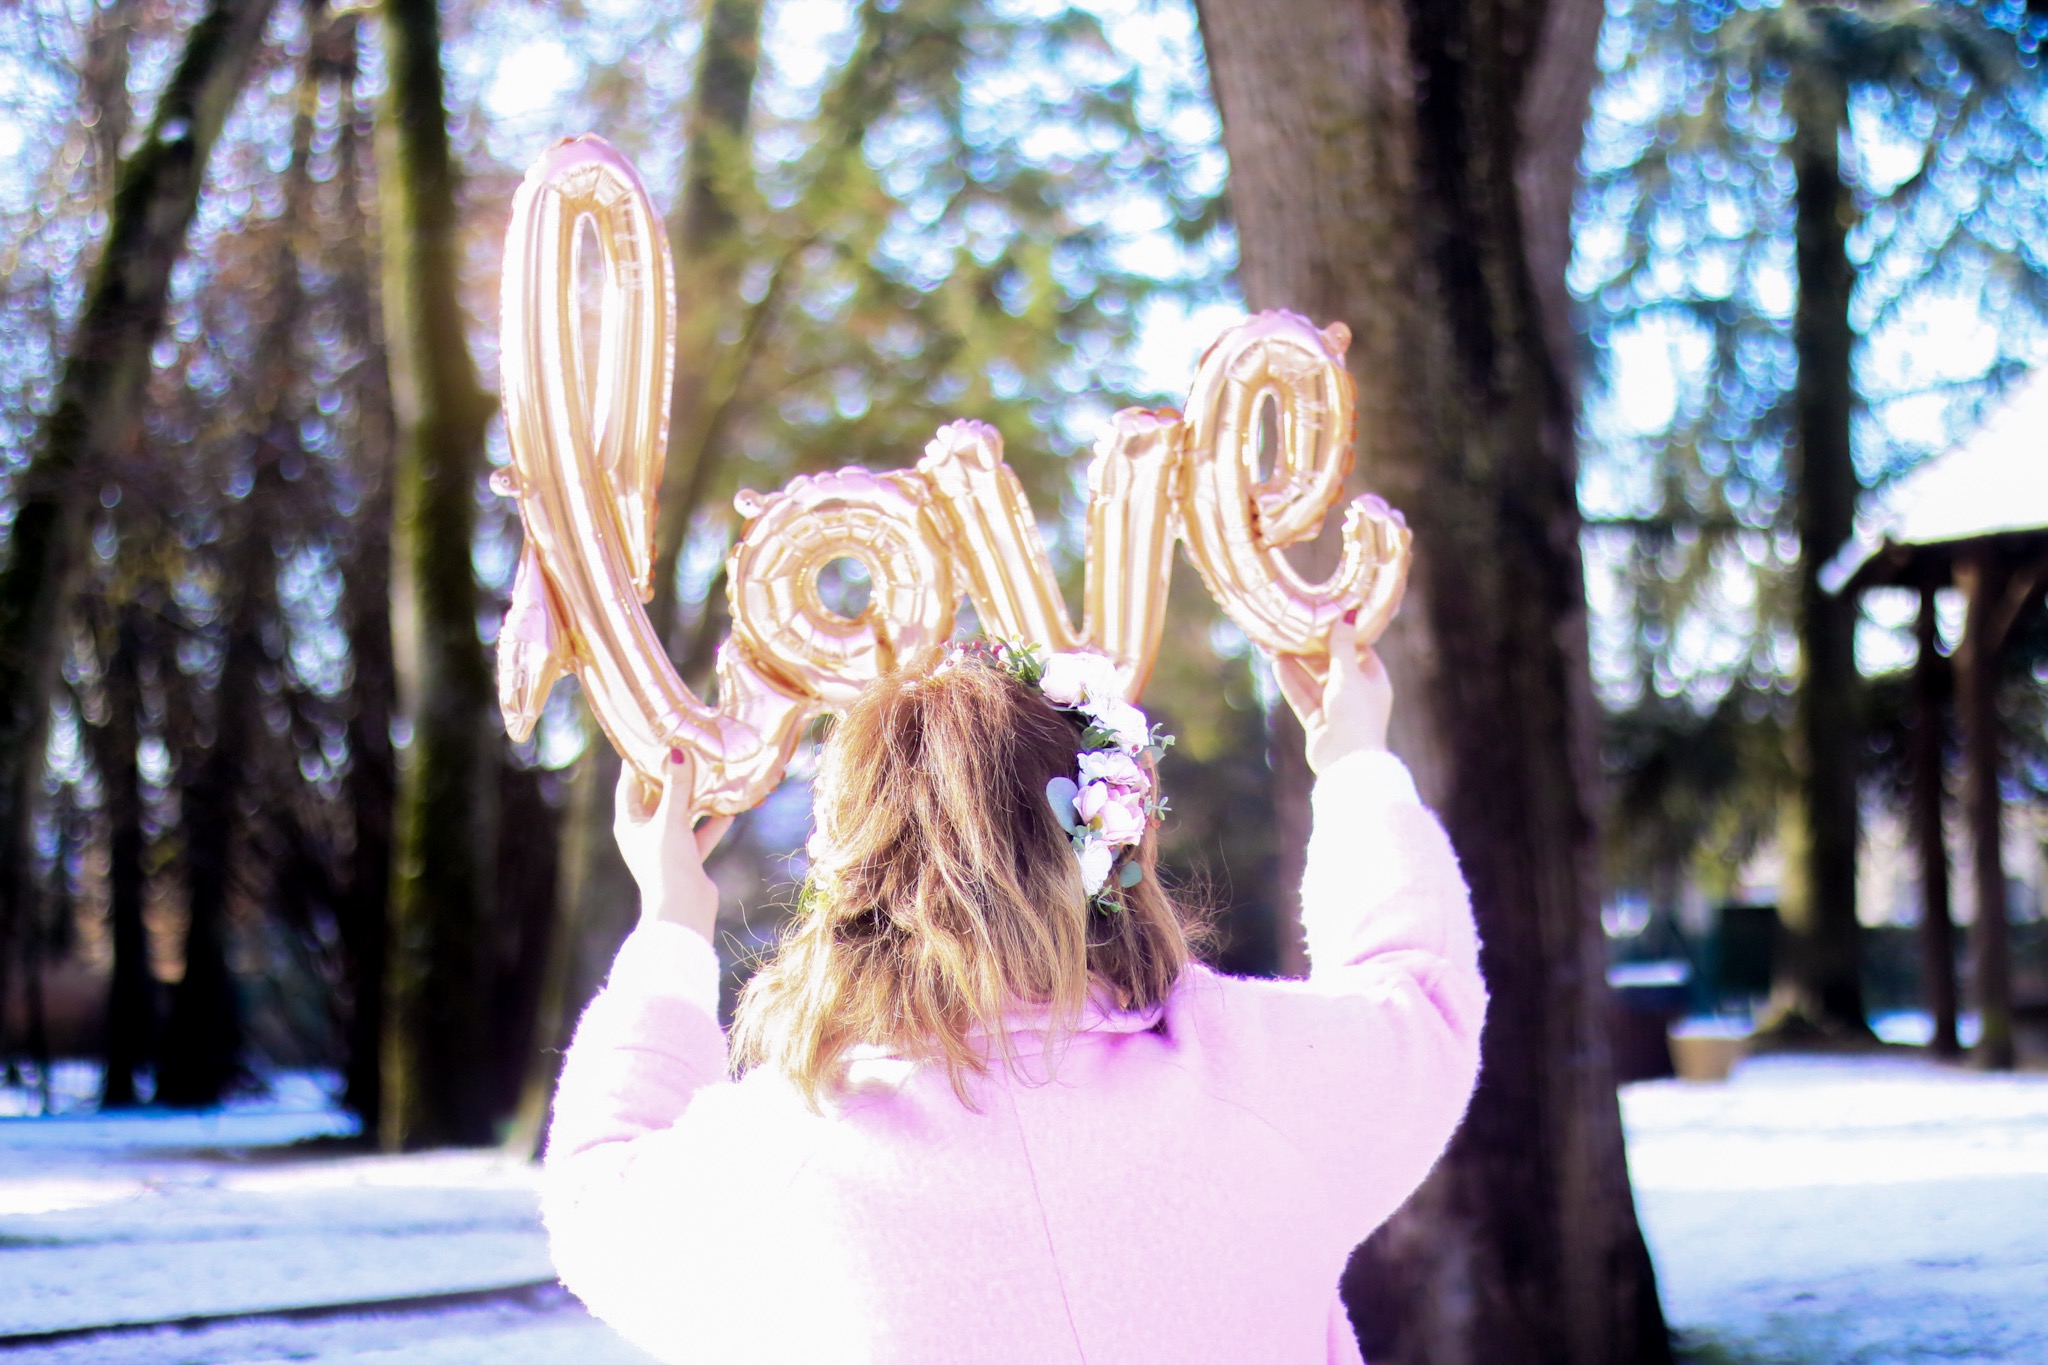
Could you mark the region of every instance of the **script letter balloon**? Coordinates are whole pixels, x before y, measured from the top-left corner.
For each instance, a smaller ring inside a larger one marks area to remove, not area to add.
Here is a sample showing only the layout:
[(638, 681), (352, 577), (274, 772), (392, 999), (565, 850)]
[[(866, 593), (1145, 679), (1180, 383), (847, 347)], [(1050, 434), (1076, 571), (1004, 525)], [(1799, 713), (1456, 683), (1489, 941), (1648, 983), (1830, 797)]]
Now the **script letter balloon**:
[[(742, 490), (735, 502), (749, 526), (728, 559), (727, 582), (734, 641), (778, 675), (784, 684), (835, 708), (849, 704), (861, 687), (893, 666), (900, 656), (946, 639), (951, 633), (956, 602), (950, 557), (931, 522), (923, 485), (914, 475), (847, 468), (833, 473), (799, 477), (769, 496)], [(853, 559), (865, 569), (871, 586), (869, 602), (857, 616), (841, 615), (821, 599), (818, 578), (837, 559)]]
[[(1315, 585), (1304, 580), (1281, 551), (1316, 536), (1327, 511), (1340, 499), (1352, 462), (1354, 386), (1342, 363), (1350, 334), (1340, 323), (1322, 331), (1294, 313), (1266, 311), (1227, 331), (1202, 358), (1188, 407), (1181, 516), (1188, 554), (1220, 606), (1254, 643), (1271, 652), (1304, 656), (1316, 672), (1327, 659), (1330, 628), (1347, 613), (1357, 608), (1361, 644), (1378, 637), (1398, 606), (1406, 575), (1410, 536), (1397, 514), (1370, 494), (1354, 498), (1345, 512), (1340, 563), (1328, 579)], [(1271, 478), (1259, 478), (1260, 411), (1269, 403), (1275, 408), (1278, 444)]]
[(1117, 662), (1125, 680), (1126, 696), (1134, 701), (1142, 692), (1161, 644), (1177, 528), (1173, 491), (1181, 460), (1182, 423), (1177, 412), (1130, 409), (1118, 411), (1098, 440), (1088, 476), (1085, 635), (1092, 646)]
[[(1346, 512), (1341, 563), (1324, 583), (1305, 582), (1282, 553), (1316, 534), (1351, 469), (1352, 384), (1342, 362), (1349, 335), (1339, 323), (1322, 332), (1292, 313), (1263, 313), (1230, 330), (1203, 356), (1186, 419), (1170, 411), (1122, 410), (1098, 442), (1088, 478), (1084, 629), (1074, 630), (1034, 516), (993, 428), (971, 420), (943, 426), (914, 470), (878, 473), (856, 467), (793, 479), (777, 492), (736, 497), (746, 524), (726, 563), (733, 632), (718, 650), (718, 707), (705, 706), (680, 679), (643, 608), (654, 592), (654, 542), (675, 352), (675, 288), (666, 235), (634, 168), (599, 138), (560, 141), (532, 166), (514, 201), (505, 252), (500, 366), (512, 461), (492, 482), (518, 505), (526, 537), (497, 653), (501, 711), (515, 738), (531, 735), (555, 680), (572, 671), (606, 736), (643, 778), (659, 781), (676, 749), (692, 756), (692, 811), (731, 814), (756, 805), (779, 781), (807, 721), (851, 702), (863, 686), (910, 653), (950, 637), (963, 586), (990, 634), (1058, 651), (1094, 647), (1115, 662), (1131, 698), (1143, 688), (1160, 647), (1174, 540), (1181, 538), (1211, 594), (1256, 645), (1325, 668), (1331, 625), (1356, 609), (1362, 641), (1375, 639), (1400, 604), (1410, 540), (1400, 518), (1375, 497), (1354, 498)], [(872, 588), (859, 612), (836, 611), (820, 594), (821, 578), (841, 560), (859, 563)], [(586, 357), (578, 266), (588, 240), (601, 265), (596, 358)], [(1260, 477), (1259, 425), (1266, 404), (1276, 411), (1278, 444), (1270, 477)]]
[[(529, 733), (555, 678), (573, 668), (599, 723), (625, 759), (649, 780), (659, 780), (673, 748), (694, 754), (697, 810), (741, 810), (765, 793), (760, 774), (786, 755), (814, 706), (777, 692), (743, 660), (730, 661), (721, 709), (707, 708), (681, 683), (641, 606), (652, 591), (655, 498), (666, 448), (667, 403), (674, 360), (672, 270), (662, 225), (630, 163), (599, 138), (558, 142), (534, 164), (515, 198), (507, 239), (501, 339), (504, 399), (513, 463), (493, 481), (519, 505), (527, 542), (499, 651), (500, 705), (515, 736)], [(595, 365), (584, 354), (576, 268), (586, 225), (592, 232), (603, 268)]]
[(1032, 641), (1051, 651), (1073, 650), (1077, 642), (1034, 516), (1016, 477), (1002, 459), (1002, 439), (994, 428), (982, 422), (962, 421), (943, 426), (928, 446), (916, 469), (926, 482), (940, 529), (957, 560), (984, 631), (999, 638)]

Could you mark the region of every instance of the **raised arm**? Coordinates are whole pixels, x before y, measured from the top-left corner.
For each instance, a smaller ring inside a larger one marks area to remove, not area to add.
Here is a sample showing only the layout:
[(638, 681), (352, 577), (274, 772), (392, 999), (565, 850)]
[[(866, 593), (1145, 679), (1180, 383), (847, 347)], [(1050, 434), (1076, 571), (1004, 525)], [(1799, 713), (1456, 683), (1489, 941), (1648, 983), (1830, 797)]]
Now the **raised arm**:
[(1371, 650), (1358, 648), (1354, 629), (1347, 621), (1335, 629), (1329, 675), (1319, 682), (1293, 657), (1275, 659), (1275, 672), (1283, 694), (1303, 724), (1309, 761), (1318, 778), (1312, 796), (1312, 824), (1301, 891), (1302, 917), (1313, 981), (1324, 981), (1369, 961), (1383, 968), (1401, 965), (1403, 954), (1416, 954), (1477, 985), (1477, 942), (1465, 887), (1448, 840), (1434, 816), (1422, 805), (1406, 767), (1385, 747), (1393, 693), (1383, 665)]
[[(1275, 661), (1283, 692), (1304, 723), (1317, 780), (1312, 799), (1313, 821), (1301, 891), (1302, 917), (1311, 964), (1309, 981), (1274, 987), (1264, 1002), (1293, 1092), (1274, 1101), (1288, 1108), (1288, 1127), (1330, 1174), (1333, 1195), (1361, 1216), (1360, 1235), (1392, 1211), (1425, 1176), (1461, 1118), (1477, 1074), (1485, 998), (1469, 897), (1448, 837), (1422, 802), (1404, 765), (1384, 747), (1392, 691), (1380, 662), (1340, 626), (1328, 680), (1318, 683), (1292, 659)], [(1296, 1105), (1292, 1096), (1313, 1096), (1312, 1104)]]
[(605, 987), (586, 1010), (564, 1063), (555, 1099), (546, 1155), (542, 1205), (556, 1267), (565, 1284), (624, 1335), (660, 1353), (673, 1345), (686, 1305), (705, 1287), (722, 1231), (731, 1224), (730, 1177), (700, 1112), (712, 1087), (724, 1089), (728, 1050), (717, 1020), (719, 968), (709, 940), (718, 894), (701, 863), (729, 821), (710, 822), (692, 831), (680, 806), (690, 788), (686, 766), (678, 763), (660, 793), (648, 792), (630, 767), (621, 780), (615, 834), (642, 893), (642, 920), (621, 948)]

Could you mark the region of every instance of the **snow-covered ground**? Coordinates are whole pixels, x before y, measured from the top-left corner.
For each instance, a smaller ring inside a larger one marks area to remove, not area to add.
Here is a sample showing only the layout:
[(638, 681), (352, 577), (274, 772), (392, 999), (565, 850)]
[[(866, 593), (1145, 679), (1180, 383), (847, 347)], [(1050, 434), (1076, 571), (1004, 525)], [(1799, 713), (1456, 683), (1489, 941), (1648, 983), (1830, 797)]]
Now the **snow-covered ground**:
[(1991, 1076), (1910, 1059), (1767, 1057), (1741, 1064), (1727, 1084), (1655, 1082), (1629, 1086), (1622, 1093), (1631, 1175), (1669, 1318), (1695, 1361), (1753, 1365), (1890, 1365), (1934, 1361), (1961, 1365), (2048, 1364), (2048, 1075)]
[[(0, 1363), (13, 1365), (170, 1365), (174, 1362), (318, 1361), (333, 1365), (644, 1365), (645, 1358), (587, 1317), (550, 1279), (530, 1166), (494, 1153), (442, 1153), (390, 1158), (332, 1153), (301, 1139), (344, 1136), (349, 1126), (317, 1081), (283, 1077), (274, 1096), (208, 1116), (63, 1114), (90, 1085), (66, 1075), (54, 1118), (0, 1118)], [(1765, 1058), (1742, 1064), (1728, 1084), (1646, 1083), (1623, 1092), (1632, 1177), (1670, 1318), (1698, 1365), (1893, 1365), (1911, 1361), (2048, 1363), (2048, 1076), (1990, 1077), (1894, 1058)]]
[[(205, 1115), (148, 1113), (102, 1118), (82, 1111), (90, 1081), (60, 1072), (51, 1118), (0, 1118), (0, 1359), (11, 1365), (149, 1365), (304, 1360), (354, 1365), (644, 1365), (647, 1359), (590, 1318), (552, 1281), (530, 1163), (493, 1152), (440, 1152), (393, 1158), (334, 1152), (311, 1140), (350, 1136), (355, 1128), (318, 1077), (277, 1076), (272, 1095)], [(329, 1310), (286, 1319), (277, 1311)]]
[(284, 1362), (315, 1362), (319, 1365), (651, 1365), (650, 1360), (589, 1317), (564, 1289), (556, 1286), (471, 1305), (439, 1305), (413, 1312), (354, 1312), (317, 1320), (249, 1319), (196, 1327), (175, 1325), (140, 1331), (94, 1335), (40, 1345), (0, 1346), (0, 1359), (13, 1365), (280, 1365)]

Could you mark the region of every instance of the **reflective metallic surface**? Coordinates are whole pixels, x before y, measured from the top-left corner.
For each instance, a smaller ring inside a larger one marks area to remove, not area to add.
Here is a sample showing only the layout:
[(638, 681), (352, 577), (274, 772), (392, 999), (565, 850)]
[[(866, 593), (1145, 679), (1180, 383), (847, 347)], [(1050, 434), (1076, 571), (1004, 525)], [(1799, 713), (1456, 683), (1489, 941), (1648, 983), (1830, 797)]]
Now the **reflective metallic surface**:
[[(1304, 656), (1314, 672), (1326, 666), (1331, 625), (1357, 608), (1361, 643), (1376, 639), (1399, 606), (1411, 539), (1398, 514), (1370, 495), (1349, 502), (1338, 569), (1321, 584), (1304, 581), (1282, 552), (1315, 536), (1352, 468), (1353, 385), (1342, 364), (1349, 333), (1286, 313), (1262, 313), (1226, 331), (1201, 360), (1185, 420), (1171, 410), (1118, 412), (1100, 438), (1088, 473), (1084, 627), (1074, 629), (1035, 519), (993, 428), (970, 420), (943, 426), (914, 469), (882, 473), (856, 467), (796, 478), (772, 494), (741, 493), (734, 501), (746, 522), (726, 566), (733, 632), (718, 654), (718, 706), (706, 706), (680, 681), (643, 609), (653, 593), (655, 502), (666, 445), (676, 303), (666, 235), (631, 164), (599, 138), (558, 142), (535, 163), (515, 199), (506, 247), (501, 354), (512, 463), (493, 483), (518, 503), (527, 539), (499, 644), (499, 699), (511, 734), (529, 735), (555, 680), (573, 670), (603, 730), (634, 769), (657, 781), (673, 748), (693, 756), (695, 811), (728, 814), (755, 805), (778, 781), (806, 721), (842, 706), (902, 656), (949, 636), (963, 591), (989, 633), (1058, 650), (1093, 647), (1116, 661), (1135, 699), (1159, 650), (1175, 539), (1180, 539), (1218, 605), (1261, 649)], [(823, 600), (819, 580), (836, 560), (858, 562), (872, 587), (866, 606), (847, 616)], [(602, 268), (596, 358), (585, 356), (577, 252), (594, 240)], [(1271, 475), (1261, 477), (1261, 409), (1275, 414)]]

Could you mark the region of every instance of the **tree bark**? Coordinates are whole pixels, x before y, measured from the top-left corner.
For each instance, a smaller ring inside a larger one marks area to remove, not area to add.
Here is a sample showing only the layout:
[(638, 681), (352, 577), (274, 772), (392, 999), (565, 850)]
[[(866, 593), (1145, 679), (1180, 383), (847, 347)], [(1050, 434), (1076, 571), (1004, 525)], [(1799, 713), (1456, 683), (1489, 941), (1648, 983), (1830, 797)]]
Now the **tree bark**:
[(619, 947), (638, 917), (638, 892), (611, 833), (615, 789), (623, 762), (592, 718), (584, 716), (585, 749), (571, 771), (557, 864), (556, 917), (535, 1010), (534, 1047), (525, 1074), (507, 1143), (513, 1150), (538, 1152), (543, 1139), (555, 1082), (581, 1010), (599, 988)]
[(401, 758), (380, 1135), (386, 1148), (488, 1143), (494, 1133), (487, 915), (494, 904), (500, 731), (491, 672), (476, 626), (480, 597), (471, 562), (478, 481), (485, 469), (484, 434), (493, 406), (476, 379), (458, 288), (462, 267), (457, 171), (448, 134), (436, 0), (387, 0), (383, 7), (389, 80), (380, 164), (386, 332), (397, 429), (394, 537), (394, 641), (402, 721), (411, 739)]
[(681, 202), (671, 240), (677, 275), (677, 350), (670, 402), (670, 428), (657, 531), (656, 592), (649, 611), (658, 635), (673, 648), (678, 614), (675, 575), (677, 557), (716, 460), (712, 444), (715, 414), (706, 410), (707, 382), (715, 366), (722, 332), (738, 318), (741, 248), (734, 183), (751, 179), (748, 137), (753, 86), (758, 68), (762, 0), (713, 0), (705, 19), (698, 67), (684, 129), (686, 142)]
[(519, 831), (518, 837), (499, 840), (496, 876), (501, 895), (496, 917), (495, 1007), (492, 1014), (494, 1114), (516, 1116), (536, 1055), (556, 1042), (542, 1034), (541, 1006), (546, 993), (550, 968), (557, 955), (558, 916), (556, 898), (560, 885), (561, 822), (546, 793), (549, 776), (540, 769), (518, 765), (507, 752), (501, 767), (500, 810), (504, 828)]
[(1407, 607), (1381, 647), (1402, 692), (1393, 741), (1446, 821), (1472, 889), (1492, 999), (1482, 1078), (1464, 1126), (1425, 1187), (1356, 1256), (1344, 1287), (1367, 1357), (1376, 1363), (1667, 1362), (1669, 1347), (1627, 1180), (1606, 1031), (1607, 999), (1597, 915), (1591, 712), (1564, 287), (1572, 172), (1590, 90), (1601, 7), (1593, 0), (1490, 4), (1488, 0), (1202, 1), (1199, 12), (1223, 121), (1247, 301), (1351, 325), (1366, 481), (1408, 513), (1418, 554)]
[(1272, 779), (1272, 797), (1276, 852), (1275, 877), (1282, 888), (1274, 920), (1275, 937), (1274, 958), (1277, 974), (1285, 979), (1306, 977), (1309, 967), (1301, 922), (1300, 886), (1305, 871), (1307, 844), (1312, 825), (1311, 794), (1315, 777), (1307, 762), (1304, 731), (1290, 708), (1276, 704), (1268, 714), (1268, 757)]
[(102, 1111), (137, 1105), (135, 1073), (152, 1059), (155, 1039), (156, 983), (151, 971), (144, 913), (147, 883), (144, 859), (146, 845), (138, 764), (139, 716), (142, 704), (139, 667), (144, 645), (140, 605), (122, 600), (103, 611), (98, 630), (106, 719), (93, 730), (94, 762), (100, 776), (108, 834), (109, 921), (112, 955), (106, 1014), (105, 1062), (100, 1101)]
[(376, 229), (353, 90), (358, 64), (359, 26), (355, 16), (343, 16), (332, 26), (330, 55), (340, 102), (336, 162), (346, 223), (338, 242), (342, 328), (351, 349), (360, 357), (350, 379), (354, 420), (352, 450), (361, 499), (351, 524), (341, 609), (351, 657), (347, 731), (349, 762), (345, 789), (353, 838), (339, 930), (343, 944), (348, 1002), (344, 1103), (359, 1117), (365, 1135), (379, 1132), (382, 1108), (381, 1044), (385, 1025), (385, 984), (397, 775), (391, 735), (397, 700), (391, 617), (391, 543), (394, 425), (373, 247)]
[(1802, 859), (1780, 896), (1786, 935), (1767, 1026), (1774, 1032), (1868, 1037), (1860, 976), (1861, 932), (1857, 917), (1858, 767), (1862, 689), (1853, 651), (1858, 600), (1827, 591), (1820, 572), (1851, 536), (1859, 486), (1851, 448), (1854, 334), (1848, 312), (1855, 279), (1846, 239), (1856, 211), (1839, 166), (1839, 140), (1847, 126), (1847, 88), (1817, 62), (1797, 66), (1785, 102), (1794, 119), (1795, 231), (1799, 292), (1794, 324), (1798, 369), (1795, 391), (1796, 465), (1792, 479), (1800, 541), (1799, 631), (1803, 669), (1797, 719)]
[[(108, 588), (89, 628), (100, 663), (105, 722), (91, 728), (93, 763), (101, 777), (108, 844), (109, 929), (112, 946), (100, 1104), (102, 1110), (132, 1107), (138, 1102), (134, 1073), (150, 1062), (155, 1039), (155, 983), (149, 966), (143, 911), (146, 889), (145, 848), (137, 757), (141, 654), (145, 648), (141, 609), (125, 586)], [(141, 0), (113, 0), (93, 12), (79, 84), (91, 124), (94, 169), (101, 201), (110, 205), (118, 189), (121, 150), (133, 118), (132, 100), (127, 88), (135, 26), (142, 11)]]
[[(228, 931), (236, 868), (251, 834), (249, 790), (254, 781), (258, 748), (267, 734), (262, 714), (264, 673), (278, 665), (265, 644), (266, 629), (277, 619), (278, 531), (290, 490), (284, 463), (298, 452), (298, 334), (305, 311), (298, 242), (309, 211), (314, 110), (321, 78), (317, 40), (300, 74), (299, 95), (265, 302), (269, 310), (255, 349), (249, 493), (225, 510), (220, 551), (225, 656), (214, 696), (213, 741), (183, 797), (188, 892), (184, 974), (174, 989), (165, 1029), (157, 1095), (159, 1103), (195, 1107), (216, 1104), (241, 1073), (242, 1020), (237, 988), (228, 961)], [(321, 7), (308, 6), (317, 30)]]
[(1936, 594), (1933, 586), (1923, 586), (1916, 630), (1917, 650), (1913, 674), (1914, 717), (1911, 744), (1912, 819), (1922, 887), (1921, 931), (1923, 994), (1934, 1025), (1930, 1045), (1936, 1056), (1950, 1059), (1958, 1054), (1954, 925), (1951, 911), (1948, 861), (1944, 827), (1943, 739), (1945, 707), (1943, 665), (1937, 646)]
[(89, 26), (80, 82), (92, 116), (94, 167), (102, 199), (111, 202), (118, 188), (121, 149), (134, 115), (127, 85), (131, 65), (134, 31), (143, 9), (141, 0), (111, 0), (96, 9)]
[[(248, 590), (238, 590), (223, 613), (229, 644), (216, 690), (213, 740), (180, 795), (188, 910), (183, 949), (183, 972), (172, 988), (158, 1068), (157, 1103), (175, 1107), (202, 1108), (217, 1104), (241, 1075), (242, 1020), (236, 985), (228, 963), (228, 905), (232, 890), (233, 855), (242, 834), (241, 787), (248, 765), (248, 728), (241, 720), (260, 704), (258, 673), (265, 659)], [(261, 569), (247, 549), (256, 538), (244, 533), (236, 553), (225, 559), (223, 582), (244, 584)]]
[(35, 1072), (39, 1114), (48, 1115), (52, 1107), (52, 1059), (47, 1026), (47, 1011), (43, 977), (47, 932), (47, 906), (41, 885), (31, 876), (22, 899), (27, 931), (22, 936), (20, 956), (24, 982), (25, 1047)]
[(45, 728), (81, 564), (86, 508), (100, 469), (137, 427), (150, 371), (149, 355), (164, 316), (171, 270), (183, 249), (213, 147), (249, 71), (275, 0), (215, 0), (188, 34), (178, 65), (159, 101), (149, 135), (122, 167), (107, 235), (37, 448), (12, 489), (17, 511), (7, 537), (8, 557), (0, 575), (0, 856), (0, 962), (4, 962), (27, 882), (25, 825), (41, 774)]

